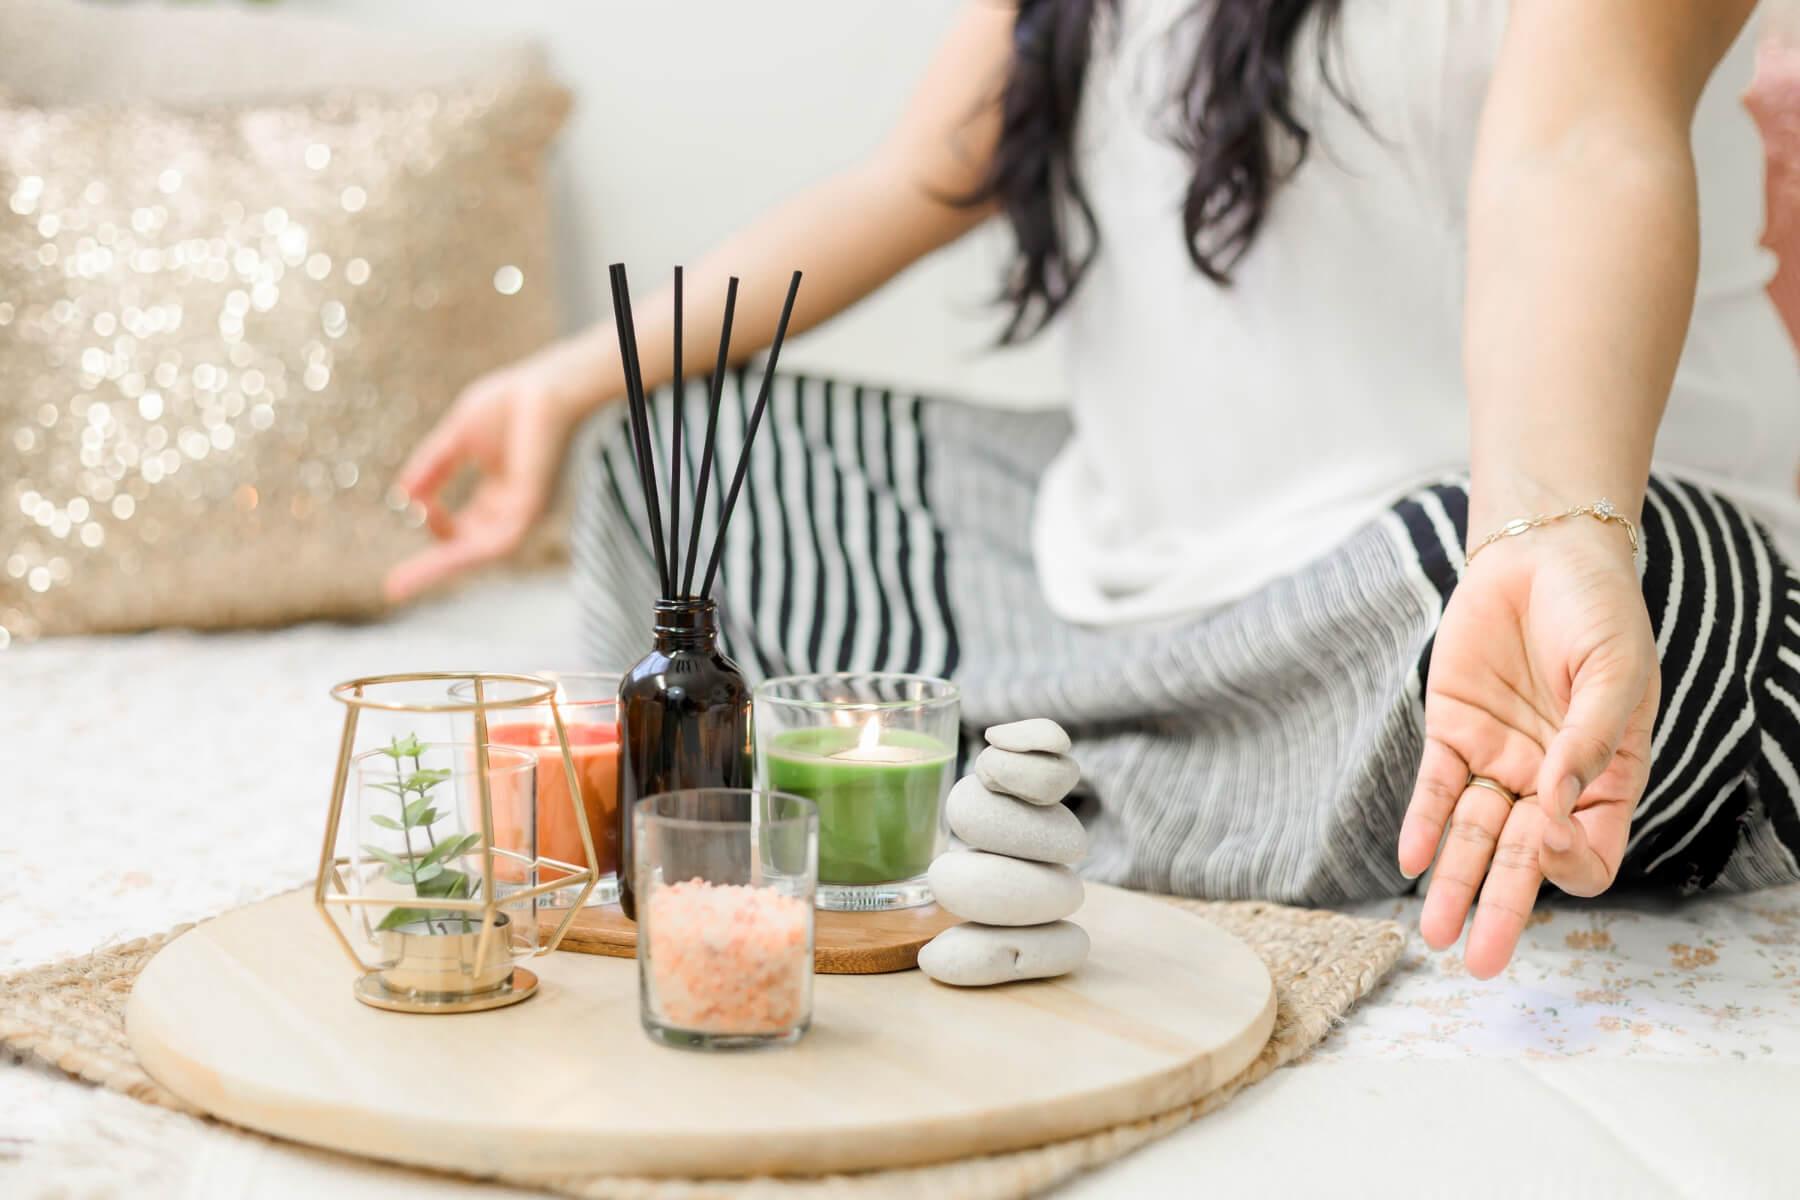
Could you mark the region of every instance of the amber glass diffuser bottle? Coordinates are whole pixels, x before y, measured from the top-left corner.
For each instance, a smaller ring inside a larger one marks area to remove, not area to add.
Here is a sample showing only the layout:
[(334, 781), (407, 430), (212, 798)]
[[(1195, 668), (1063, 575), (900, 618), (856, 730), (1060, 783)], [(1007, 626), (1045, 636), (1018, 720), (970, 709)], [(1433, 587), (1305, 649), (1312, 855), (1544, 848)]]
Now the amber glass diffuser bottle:
[[(690, 598), (657, 602), (654, 649), (625, 675), (620, 690), (622, 741), (619, 766), (620, 862), (634, 863), (631, 815), (639, 799), (660, 793), (695, 788), (749, 788), (752, 782), (751, 690), (744, 676), (719, 647), (715, 601)], [(620, 873), (620, 902), (626, 916), (636, 917), (630, 868)]]

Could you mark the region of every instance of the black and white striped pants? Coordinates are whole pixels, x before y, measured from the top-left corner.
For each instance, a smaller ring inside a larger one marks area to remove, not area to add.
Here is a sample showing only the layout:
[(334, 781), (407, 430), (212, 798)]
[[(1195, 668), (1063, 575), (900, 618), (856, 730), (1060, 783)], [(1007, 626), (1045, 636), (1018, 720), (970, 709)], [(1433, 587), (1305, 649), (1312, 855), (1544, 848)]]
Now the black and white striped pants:
[[(822, 670), (894, 670), (954, 677), (963, 687), (966, 727), (1049, 714), (1071, 729), (1084, 770), (1082, 814), (1095, 836), (1086, 873), (1113, 883), (1182, 894), (1325, 904), (1409, 891), (1395, 861), (1396, 838), (1421, 749), (1423, 676), (1431, 637), (1462, 568), (1467, 493), (1453, 482), (1413, 494), (1325, 558), (1218, 612), (1152, 628), (1091, 629), (1062, 622), (1043, 603), (1030, 558), (1029, 522), (1037, 479), (1069, 432), (1061, 414), (1011, 413), (790, 375), (777, 380), (715, 587), (729, 649), (752, 677)], [(1763, 886), (1800, 879), (1800, 586), (1760, 529), (1728, 502), (1685, 482), (1654, 478), (1644, 516), (1645, 593), (1662, 660), (1663, 690), (1648, 791), (1636, 815), (1620, 882), (1682, 888)], [(645, 652), (656, 580), (622, 415), (605, 415), (583, 455), (574, 549), (591, 663), (620, 670)], [(723, 468), (735, 464), (755, 380), (736, 375), (726, 390), (717, 444)], [(683, 408), (688, 508), (706, 405), (697, 383)], [(667, 391), (652, 399), (663, 452), (676, 410)], [(723, 488), (712, 490), (702, 532), (708, 540)]]

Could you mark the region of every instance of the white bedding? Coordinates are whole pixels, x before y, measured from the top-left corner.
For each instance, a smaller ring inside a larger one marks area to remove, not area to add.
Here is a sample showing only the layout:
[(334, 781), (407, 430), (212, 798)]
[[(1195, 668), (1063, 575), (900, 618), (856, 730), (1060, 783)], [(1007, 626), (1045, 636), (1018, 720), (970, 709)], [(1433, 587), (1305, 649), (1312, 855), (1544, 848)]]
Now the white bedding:
[[(1299, 1068), (1284, 1070), (1214, 1116), (1067, 1189), (1071, 1195), (1462, 1194), (1777, 1196), (1800, 1189), (1800, 888), (1679, 903), (1641, 897), (1545, 908), (1505, 977), (1485, 983), (1468, 978), (1455, 954), (1432, 955), (1414, 940), (1396, 974)], [(0, 652), (0, 808), (13, 835), (0, 845), (0, 970), (47, 962), (214, 913), (307, 880), (316, 857), (340, 711), (325, 693), (339, 679), (386, 670), (474, 667), (533, 670), (571, 665), (576, 652), (574, 608), (557, 574), (491, 580), (382, 624), (212, 635), (170, 633), (41, 643)], [(498, 1189), (454, 1186), (269, 1145), (147, 1110), (34, 1067), (0, 1062), (0, 1194), (256, 1196), (505, 1194)], [(1413, 921), (1415, 901), (1365, 904), (1358, 911)]]

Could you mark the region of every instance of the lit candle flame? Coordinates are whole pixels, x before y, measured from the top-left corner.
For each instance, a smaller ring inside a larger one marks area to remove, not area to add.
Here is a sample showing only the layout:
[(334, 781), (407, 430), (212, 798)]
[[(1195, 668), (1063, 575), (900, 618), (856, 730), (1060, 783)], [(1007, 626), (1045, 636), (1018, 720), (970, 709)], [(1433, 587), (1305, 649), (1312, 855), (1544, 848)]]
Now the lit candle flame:
[(871, 714), (864, 723), (856, 743), (827, 756), (833, 760), (871, 764), (905, 764), (919, 761), (926, 756), (921, 749), (913, 746), (882, 744), (883, 731), (879, 716)]

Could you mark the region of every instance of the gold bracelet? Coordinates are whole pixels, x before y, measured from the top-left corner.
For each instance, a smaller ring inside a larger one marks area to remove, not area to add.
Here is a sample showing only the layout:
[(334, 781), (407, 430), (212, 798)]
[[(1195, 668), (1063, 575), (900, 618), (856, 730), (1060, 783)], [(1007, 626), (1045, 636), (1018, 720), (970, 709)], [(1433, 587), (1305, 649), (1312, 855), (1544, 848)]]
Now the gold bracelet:
[(1633, 522), (1617, 510), (1610, 500), (1603, 497), (1593, 504), (1573, 507), (1561, 512), (1541, 515), (1529, 518), (1516, 518), (1507, 522), (1468, 552), (1464, 563), (1471, 563), (1481, 551), (1500, 540), (1522, 535), (1540, 527), (1569, 518), (1589, 516), (1603, 523), (1615, 523), (1623, 527), (1629, 538), (1634, 559), (1640, 547), (1639, 533)]

